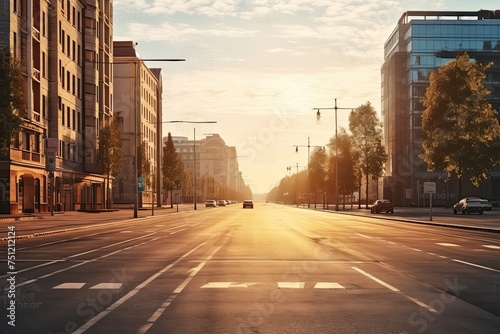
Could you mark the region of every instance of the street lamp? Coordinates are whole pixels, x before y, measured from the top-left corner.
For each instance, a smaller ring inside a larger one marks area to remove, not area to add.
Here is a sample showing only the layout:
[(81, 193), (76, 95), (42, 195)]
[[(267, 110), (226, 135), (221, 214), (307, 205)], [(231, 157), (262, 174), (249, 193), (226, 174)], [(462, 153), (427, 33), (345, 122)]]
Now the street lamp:
[[(295, 152), (298, 153), (298, 148), (301, 147), (307, 147), (308, 149), (308, 160), (307, 164), (308, 188), (308, 208), (310, 208), (310, 190), (309, 173), (310, 155), (310, 149), (311, 147), (320, 148), (324, 148), (324, 146), (311, 146), (310, 143), (310, 137), (308, 137), (308, 144), (307, 146), (297, 145), (292, 145), (296, 148)], [(315, 205), (316, 207), (316, 202)]]
[(318, 120), (320, 119), (321, 115), (320, 110), (331, 110), (333, 109), (335, 112), (335, 210), (337, 211), (339, 210), (338, 205), (338, 189), (339, 191), (338, 182), (338, 146), (337, 125), (337, 111), (338, 109), (343, 110), (351, 110), (351, 111), (355, 108), (341, 108), (337, 107), (337, 98), (335, 98), (335, 104), (333, 108), (317, 108), (313, 108), (313, 110), (317, 110), (316, 116)]
[[(194, 194), (194, 200), (193, 198), (194, 206), (194, 210), (197, 210), (197, 196), (196, 179), (197, 181), (196, 172), (196, 129), (194, 126), (193, 131), (194, 136), (193, 145), (193, 172)], [(164, 121), (160, 123), (183, 123), (198, 124), (217, 123), (217, 121), (183, 121), (177, 120), (179, 121)]]

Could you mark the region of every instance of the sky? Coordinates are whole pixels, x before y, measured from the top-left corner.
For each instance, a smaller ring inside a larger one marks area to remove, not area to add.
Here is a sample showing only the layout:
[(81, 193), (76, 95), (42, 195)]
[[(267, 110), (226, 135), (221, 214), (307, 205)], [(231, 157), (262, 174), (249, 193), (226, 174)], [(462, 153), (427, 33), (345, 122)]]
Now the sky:
[[(332, 108), (337, 98), (338, 111), (338, 128), (348, 128), (348, 115), (351, 109), (370, 101), (380, 115), (381, 92), (380, 70), (383, 63), (383, 46), (403, 13), (410, 10), (465, 10), (470, 11), (499, 9), (498, 0), (473, 1), (459, 0), (317, 0), (114, 0), (114, 40), (131, 40), (137, 43), (136, 50), (141, 58), (184, 58), (186, 62), (147, 62), (148, 67), (162, 67), (163, 78), (163, 121), (214, 121), (218, 123), (195, 124), (179, 123), (163, 124), (163, 133), (191, 138), (201, 139), (207, 134), (218, 133), (228, 146), (236, 146), (239, 166), (246, 184), (250, 186), (254, 194), (267, 192), (286, 176), (304, 169), (308, 161), (308, 141), (311, 148), (326, 145), (335, 133), (334, 110), (323, 110), (319, 122), (313, 108)], [(297, 154), (294, 146), (299, 146)]]

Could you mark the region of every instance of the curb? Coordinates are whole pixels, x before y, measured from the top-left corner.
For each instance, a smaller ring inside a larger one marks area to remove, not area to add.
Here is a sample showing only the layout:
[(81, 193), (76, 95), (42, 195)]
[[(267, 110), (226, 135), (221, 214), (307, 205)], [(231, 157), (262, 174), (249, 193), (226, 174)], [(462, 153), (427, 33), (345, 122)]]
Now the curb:
[(423, 221), (400, 218), (384, 217), (369, 216), (361, 214), (342, 212), (335, 211), (329, 210), (321, 210), (321, 211), (339, 214), (350, 215), (362, 217), (367, 217), (379, 219), (383, 219), (387, 220), (404, 222), (408, 223), (426, 225), (443, 227), (461, 229), (492, 233), (500, 233), (500, 229), (494, 228), (484, 227), (480, 227), (465, 225), (450, 224), (433, 222), (429, 221)]

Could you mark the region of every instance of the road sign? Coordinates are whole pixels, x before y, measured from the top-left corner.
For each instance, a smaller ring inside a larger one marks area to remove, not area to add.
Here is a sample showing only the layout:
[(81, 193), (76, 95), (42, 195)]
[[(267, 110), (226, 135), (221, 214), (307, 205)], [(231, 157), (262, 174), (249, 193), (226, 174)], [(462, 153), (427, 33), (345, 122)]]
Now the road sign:
[(138, 179), (138, 183), (143, 183), (144, 182), (144, 178), (141, 176), (139, 176)]
[(436, 193), (436, 182), (425, 182), (423, 183), (424, 187), (424, 193), (427, 194), (432, 194)]
[(144, 191), (144, 185), (141, 183), (139, 183), (138, 186), (138, 191), (140, 192)]

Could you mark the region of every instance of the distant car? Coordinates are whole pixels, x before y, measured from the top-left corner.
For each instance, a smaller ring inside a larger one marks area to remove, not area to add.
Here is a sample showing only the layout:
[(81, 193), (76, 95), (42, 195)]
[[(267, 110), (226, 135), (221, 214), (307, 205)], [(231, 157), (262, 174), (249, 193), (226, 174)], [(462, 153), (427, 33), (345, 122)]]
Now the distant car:
[(252, 208), (253, 210), (254, 206), (253, 201), (251, 200), (244, 200), (243, 203), (243, 208)]
[(481, 215), (485, 210), (482, 203), (481, 204), (482, 199), (475, 197), (467, 197), (462, 199), (457, 203), (453, 206), (453, 211), (456, 215), (459, 211), (463, 214), (477, 213)]
[(218, 206), (226, 206), (227, 202), (224, 200), (219, 200), (218, 202)]
[(377, 213), (384, 212), (384, 211), (388, 213), (394, 213), (394, 207), (392, 203), (389, 200), (385, 199), (379, 199), (378, 201), (377, 199), (371, 207), (371, 213)]
[(488, 200), (484, 199), (481, 199), (480, 202), (481, 203), (481, 207), (482, 207), (484, 211), (492, 211), (492, 202), (491, 204)]
[(205, 206), (208, 207), (217, 207), (217, 204), (215, 200), (207, 200)]

